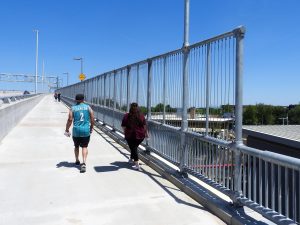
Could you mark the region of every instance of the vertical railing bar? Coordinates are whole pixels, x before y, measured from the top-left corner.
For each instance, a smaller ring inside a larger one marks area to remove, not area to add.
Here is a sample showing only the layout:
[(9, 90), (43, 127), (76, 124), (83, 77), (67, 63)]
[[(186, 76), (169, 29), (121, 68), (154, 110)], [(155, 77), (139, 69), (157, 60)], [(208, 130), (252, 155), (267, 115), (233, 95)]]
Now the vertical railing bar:
[(163, 60), (163, 124), (165, 124), (166, 120), (165, 122), (166, 118), (166, 90), (167, 92), (166, 87), (166, 60), (167, 62), (166, 57), (164, 57)]
[(264, 184), (265, 188), (265, 207), (268, 208), (269, 208), (269, 197), (268, 199), (269, 193), (269, 180), (268, 171), (269, 173), (268, 168), (268, 162), (266, 161), (264, 162), (265, 168), (265, 186)]
[(289, 219), (289, 189), (288, 174), (289, 171), (287, 170), (289, 170), (288, 167), (283, 168), (285, 169), (285, 217), (286, 215)]
[(282, 214), (282, 190), (281, 186), (282, 184), (281, 180), (282, 182), (281, 173), (281, 167), (282, 166), (278, 165), (278, 173), (277, 171), (278, 176), (278, 180), (277, 184), (278, 190), (278, 210), (279, 214)]
[(227, 164), (226, 159), (226, 155), (227, 149), (223, 148), (223, 167), (222, 165), (223, 173), (223, 186), (226, 187), (226, 162)]
[(243, 185), (243, 195), (245, 196), (247, 195), (246, 188), (246, 173), (247, 167), (245, 166), (249, 163), (247, 161), (247, 157), (244, 153), (242, 156), (242, 163), (243, 167), (242, 165), (243, 182), (242, 181)]
[(276, 211), (275, 210), (275, 186), (276, 188), (274, 172), (275, 166), (274, 168), (274, 163), (272, 163), (271, 166), (271, 197), (272, 195), (271, 200), (271, 206), (272, 210)]
[(116, 130), (115, 124), (116, 122), (115, 114), (116, 106), (116, 91), (117, 93), (116, 86), (116, 71), (114, 71), (113, 76), (113, 130)]
[(297, 217), (296, 216), (297, 207), (295, 199), (296, 201), (296, 186), (295, 175), (295, 171), (293, 168), (292, 173), (292, 190), (293, 188), (292, 193), (292, 197), (293, 213), (293, 219), (295, 222)]
[(207, 44), (206, 66), (206, 128), (205, 135), (208, 136), (209, 122), (209, 105), (210, 97), (209, 99), (210, 87), (210, 79), (211, 73), (210, 69), (211, 59), (210, 47), (210, 43)]
[(131, 71), (131, 67), (129, 66), (127, 66), (127, 112), (129, 112), (130, 106), (130, 93), (131, 95), (130, 90), (130, 81), (131, 75), (130, 77)]
[(253, 201), (255, 202), (259, 201), (257, 199), (257, 188), (258, 190), (257, 183), (257, 159), (254, 155), (252, 158), (253, 177), (252, 181), (253, 179)]
[(151, 120), (151, 99), (152, 83), (152, 60), (150, 59), (148, 59), (148, 66), (147, 77), (148, 81), (147, 84), (147, 119), (148, 121)]
[[(107, 86), (106, 88), (107, 85), (106, 84), (107, 74), (105, 74), (104, 77), (104, 97), (103, 95), (104, 101), (104, 110), (106, 110), (106, 92)], [(105, 115), (105, 111), (103, 111), (103, 123), (105, 124), (106, 123), (105, 119), (106, 119)]]
[(252, 164), (251, 157), (252, 156), (248, 155), (248, 180), (247, 178), (248, 186), (248, 197), (251, 201), (252, 199), (252, 187), (251, 189), (252, 181), (251, 183), (252, 179)]
[(259, 203), (261, 207), (262, 205), (262, 176), (263, 178), (262, 173), (262, 160), (263, 159), (259, 158)]
[(139, 85), (140, 87), (139, 82), (140, 78), (139, 75), (140, 77), (139, 72), (139, 65), (138, 63), (136, 68), (137, 72), (137, 90), (136, 94), (137, 98), (136, 100), (139, 105), (140, 105), (139, 98), (140, 93), (138, 92), (140, 92), (139, 89)]

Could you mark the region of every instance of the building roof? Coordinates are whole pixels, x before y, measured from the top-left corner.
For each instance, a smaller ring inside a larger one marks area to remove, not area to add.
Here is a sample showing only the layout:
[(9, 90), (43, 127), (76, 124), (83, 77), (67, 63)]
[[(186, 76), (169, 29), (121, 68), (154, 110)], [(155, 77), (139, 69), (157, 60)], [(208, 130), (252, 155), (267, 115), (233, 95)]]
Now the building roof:
[(247, 125), (243, 126), (243, 134), (250, 135), (255, 137), (282, 144), (296, 148), (300, 148), (300, 125), (261, 125), (255, 126), (257, 125), (250, 126)]

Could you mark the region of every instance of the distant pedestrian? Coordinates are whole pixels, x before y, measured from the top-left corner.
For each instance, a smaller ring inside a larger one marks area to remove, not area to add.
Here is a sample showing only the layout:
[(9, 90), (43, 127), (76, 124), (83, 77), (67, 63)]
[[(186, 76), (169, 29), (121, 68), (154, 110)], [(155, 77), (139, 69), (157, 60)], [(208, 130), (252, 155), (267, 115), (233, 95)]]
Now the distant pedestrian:
[(58, 91), (57, 96), (58, 102), (60, 102), (61, 98), (61, 93), (59, 92)]
[(129, 113), (126, 113), (123, 118), (122, 123), (121, 125), (124, 131), (125, 137), (131, 152), (129, 162), (134, 162), (133, 168), (137, 170), (140, 170), (139, 160), (138, 156), (138, 152), (137, 147), (141, 144), (145, 137), (148, 137), (146, 122), (144, 115), (141, 113), (137, 103), (131, 103)]
[[(84, 94), (77, 94), (75, 98), (77, 104), (71, 107), (66, 125), (66, 129), (65, 131), (68, 136), (70, 136), (69, 129), (73, 121), (73, 126), (72, 135), (75, 148), (74, 147), (75, 160), (75, 164), (80, 166), (80, 172), (82, 173), (86, 172), (86, 161), (88, 153), (88, 146), (90, 139), (90, 134), (92, 133), (94, 124), (94, 115), (93, 111), (90, 106), (84, 103)], [(82, 149), (82, 164), (80, 164), (79, 155), (79, 147), (83, 148)]]
[(57, 101), (58, 96), (56, 91), (54, 94), (55, 101)]

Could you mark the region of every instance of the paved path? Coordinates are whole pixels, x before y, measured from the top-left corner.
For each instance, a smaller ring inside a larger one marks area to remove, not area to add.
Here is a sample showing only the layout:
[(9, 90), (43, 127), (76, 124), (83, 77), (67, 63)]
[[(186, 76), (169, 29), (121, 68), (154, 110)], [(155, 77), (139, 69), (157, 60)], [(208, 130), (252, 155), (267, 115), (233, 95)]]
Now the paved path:
[(128, 157), (128, 152), (103, 133), (94, 132), (91, 138), (87, 166), (87, 172), (83, 174), (79, 173), (79, 169), (74, 165), (73, 146), (72, 140), (63, 135), (67, 116), (67, 108), (61, 103), (54, 101), (53, 96), (46, 96), (41, 101), (0, 143), (0, 225), (149, 225), (173, 225), (224, 224), (221, 220), (210, 213), (146, 165), (142, 165), (142, 172), (132, 170), (127, 163)]

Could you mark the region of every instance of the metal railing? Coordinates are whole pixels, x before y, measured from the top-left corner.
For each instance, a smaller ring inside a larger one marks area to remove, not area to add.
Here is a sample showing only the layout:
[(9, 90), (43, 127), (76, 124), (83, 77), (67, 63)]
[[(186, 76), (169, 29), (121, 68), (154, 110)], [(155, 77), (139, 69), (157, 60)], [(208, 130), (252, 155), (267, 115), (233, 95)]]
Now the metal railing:
[(225, 33), (216, 37), (129, 65), (97, 76), (82, 82), (60, 89), (64, 100), (71, 103), (77, 93), (84, 93), (86, 100), (93, 108), (97, 118), (105, 125), (112, 127), (112, 130), (122, 132), (121, 121), (124, 113), (128, 111), (131, 102), (137, 102), (143, 113), (147, 115), (147, 120), (150, 137), (149, 141), (144, 142), (148, 150), (154, 152), (178, 167), (181, 173), (189, 173), (201, 179), (230, 197), (235, 205), (246, 205), (274, 221), (282, 220), (300, 222), (300, 199), (299, 195), (300, 183), (300, 160), (272, 153), (249, 148), (242, 145), (242, 97), (243, 89), (242, 85), (243, 63), (243, 40), (245, 31), (242, 26), (232, 31)]

